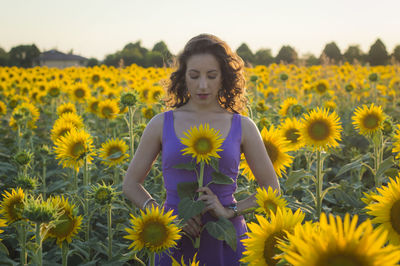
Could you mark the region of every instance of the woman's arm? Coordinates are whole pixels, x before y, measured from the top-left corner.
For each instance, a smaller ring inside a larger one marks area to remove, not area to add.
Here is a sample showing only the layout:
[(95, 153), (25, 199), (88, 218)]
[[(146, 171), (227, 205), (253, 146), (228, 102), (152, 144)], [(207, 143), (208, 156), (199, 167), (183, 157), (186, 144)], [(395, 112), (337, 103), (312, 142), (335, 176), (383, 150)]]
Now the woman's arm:
[[(142, 185), (161, 149), (162, 141), (162, 134), (164, 115), (165, 114), (161, 113), (152, 118), (146, 127), (142, 135), (139, 145), (129, 166), (123, 182), (123, 192), (129, 200), (139, 208), (143, 208), (143, 205), (151, 196)], [(153, 201), (149, 201), (149, 204), (145, 204), (151, 207), (150, 203), (157, 204)]]

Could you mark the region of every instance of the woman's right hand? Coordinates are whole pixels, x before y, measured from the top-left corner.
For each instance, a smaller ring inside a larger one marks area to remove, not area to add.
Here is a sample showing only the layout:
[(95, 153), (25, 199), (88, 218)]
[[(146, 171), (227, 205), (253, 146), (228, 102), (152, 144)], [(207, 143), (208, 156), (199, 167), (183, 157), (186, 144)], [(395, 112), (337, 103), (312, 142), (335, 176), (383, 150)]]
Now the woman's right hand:
[(192, 237), (199, 237), (201, 232), (202, 226), (200, 215), (198, 215), (189, 219), (183, 227), (182, 230), (188, 234)]

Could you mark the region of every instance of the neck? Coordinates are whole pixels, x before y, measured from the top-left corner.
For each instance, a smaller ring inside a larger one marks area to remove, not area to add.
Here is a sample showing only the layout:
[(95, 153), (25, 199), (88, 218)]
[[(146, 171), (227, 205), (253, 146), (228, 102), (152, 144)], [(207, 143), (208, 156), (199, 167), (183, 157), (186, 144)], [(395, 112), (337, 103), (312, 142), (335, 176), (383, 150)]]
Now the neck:
[(216, 102), (205, 105), (206, 104), (198, 104), (193, 101), (189, 100), (185, 106), (189, 110), (200, 113), (207, 113), (220, 112), (224, 110), (219, 104), (216, 100)]

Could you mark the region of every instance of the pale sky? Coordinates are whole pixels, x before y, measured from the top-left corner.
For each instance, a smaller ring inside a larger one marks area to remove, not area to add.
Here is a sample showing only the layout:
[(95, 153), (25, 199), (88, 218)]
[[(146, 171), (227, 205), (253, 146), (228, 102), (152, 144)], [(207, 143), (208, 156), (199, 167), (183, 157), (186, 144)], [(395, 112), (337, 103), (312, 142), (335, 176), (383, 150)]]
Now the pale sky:
[(334, 1), (312, 0), (282, 0), (278, 1), (256, 0), (118, 0), (70, 0), (66, 1), (56, 0), (0, 0), (0, 47), (8, 51), (14, 46), (34, 43), (42, 51), (55, 48), (65, 53), (73, 49), (74, 53), (88, 58), (95, 57), (102, 61), (106, 55), (120, 50), (129, 42), (141, 41), (142, 45), (150, 50), (158, 41), (163, 40), (173, 54), (177, 54), (190, 38), (201, 33), (211, 33), (225, 40), (235, 51), (244, 41), (254, 53), (261, 48), (270, 48), (274, 57), (283, 45), (291, 45), (300, 56), (310, 52), (318, 57), (327, 43), (335, 41), (343, 53), (351, 45), (358, 44), (364, 52), (368, 52), (370, 46), (380, 37), (390, 54), (395, 46), (400, 44), (400, 0), (338, 0)]

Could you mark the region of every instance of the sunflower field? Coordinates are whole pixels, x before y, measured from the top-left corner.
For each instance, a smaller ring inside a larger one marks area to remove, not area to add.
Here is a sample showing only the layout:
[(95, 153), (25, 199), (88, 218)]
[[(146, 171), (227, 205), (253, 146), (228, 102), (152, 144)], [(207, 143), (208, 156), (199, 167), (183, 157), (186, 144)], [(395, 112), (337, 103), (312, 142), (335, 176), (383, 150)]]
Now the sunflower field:
[[(0, 265), (146, 265), (153, 260), (147, 251), (159, 252), (173, 246), (179, 237), (180, 228), (173, 226), (175, 217), (153, 208), (146, 213), (135, 207), (122, 193), (122, 181), (146, 125), (154, 115), (168, 110), (162, 99), (167, 95), (164, 89), (173, 68), (144, 68), (133, 65), (125, 68), (105, 67), (56, 69), (41, 67), (27, 69), (0, 67)], [(246, 69), (247, 85), (246, 90), (247, 108), (242, 115), (251, 117), (259, 129), (266, 149), (279, 179), (282, 192), (259, 188), (252, 173), (243, 156), (237, 181), (236, 199), (240, 200), (256, 193), (258, 207), (244, 214), (249, 231), (243, 243), (246, 249), (241, 264), (249, 265), (398, 265), (400, 261), (400, 66), (394, 65), (372, 67), (346, 64), (305, 67), (301, 66), (272, 64), (268, 67), (260, 66)], [(165, 199), (160, 155), (145, 180), (144, 186), (160, 205)], [(170, 230), (171, 237), (157, 238), (157, 232), (162, 234), (166, 232), (148, 229), (137, 235), (150, 219), (154, 223), (157, 219)], [(152, 243), (145, 242), (147, 233), (151, 235)], [(190, 265), (199, 265), (195, 255)], [(174, 265), (185, 265), (184, 261), (174, 261)], [(153, 243), (157, 239), (162, 243)]]

